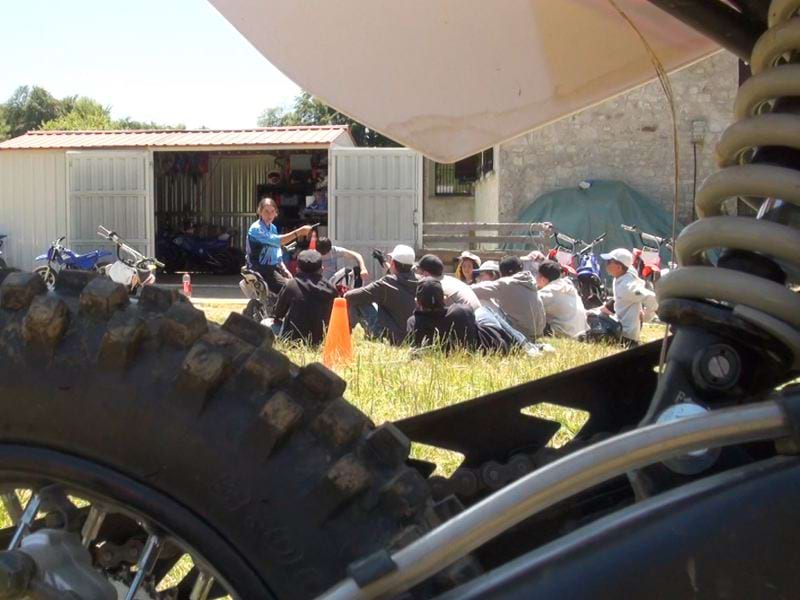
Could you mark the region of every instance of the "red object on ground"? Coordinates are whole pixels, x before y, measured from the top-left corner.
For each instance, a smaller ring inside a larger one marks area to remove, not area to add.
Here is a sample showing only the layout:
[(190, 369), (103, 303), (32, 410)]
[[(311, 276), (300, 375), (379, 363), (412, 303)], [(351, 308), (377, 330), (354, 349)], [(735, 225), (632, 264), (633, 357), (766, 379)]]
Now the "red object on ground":
[(192, 294), (192, 287), (191, 278), (189, 273), (184, 273), (182, 278), (183, 290), (183, 294), (190, 298), (191, 298)]

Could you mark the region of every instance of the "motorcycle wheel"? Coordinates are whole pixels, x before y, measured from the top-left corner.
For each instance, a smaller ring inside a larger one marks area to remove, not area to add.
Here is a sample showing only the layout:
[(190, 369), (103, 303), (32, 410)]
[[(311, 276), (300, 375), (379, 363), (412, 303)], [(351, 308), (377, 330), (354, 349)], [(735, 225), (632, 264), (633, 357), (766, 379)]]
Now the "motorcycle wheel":
[[(64, 271), (58, 275), (58, 292), (48, 292), (39, 275), (21, 272), (7, 274), (0, 288), (0, 404), (4, 416), (0, 423), (0, 473), (36, 474), (41, 482), (64, 481), (91, 496), (111, 497), (197, 550), (198, 559), (231, 586), (225, 590), (236, 598), (311, 598), (345, 577), (348, 565), (375, 552), (401, 547), (440, 523), (426, 480), (406, 464), (410, 443), (391, 423), (378, 427), (342, 398), (346, 382), (319, 363), (298, 367), (272, 347), (272, 333), (233, 312), (222, 327), (207, 323), (205, 315), (174, 290), (144, 286), (138, 302), (130, 300), (124, 286), (86, 272)], [(459, 562), (428, 584), (426, 596), (456, 584), (477, 573), (470, 560)], [(114, 487), (94, 472), (112, 473), (123, 481)]]
[(56, 273), (51, 267), (47, 266), (42, 266), (33, 270), (40, 277), (47, 287), (48, 290), (53, 290), (55, 286), (56, 278)]

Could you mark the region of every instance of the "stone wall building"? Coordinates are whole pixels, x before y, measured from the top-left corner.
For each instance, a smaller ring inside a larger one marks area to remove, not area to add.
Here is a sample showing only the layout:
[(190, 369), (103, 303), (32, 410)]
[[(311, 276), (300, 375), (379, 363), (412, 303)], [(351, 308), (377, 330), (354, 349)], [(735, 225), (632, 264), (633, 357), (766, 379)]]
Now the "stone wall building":
[[(673, 199), (673, 159), (672, 126), (667, 102), (659, 83), (655, 81), (634, 90), (495, 147), (494, 171), (484, 176), (476, 183), (471, 204), (466, 203), (464, 197), (452, 198), (454, 210), (447, 210), (448, 197), (436, 198), (431, 186), (424, 221), (446, 220), (449, 214), (464, 219), (472, 205), (472, 219), (479, 221), (514, 221), (521, 210), (543, 194), (562, 188), (576, 186), (582, 179), (610, 179), (622, 181), (657, 201), (671, 212)], [(692, 219), (693, 163), (693, 132), (702, 134), (702, 142), (696, 144), (698, 185), (717, 168), (714, 156), (714, 148), (722, 132), (732, 121), (733, 104), (738, 87), (738, 61), (731, 53), (721, 52), (671, 75), (676, 105), (680, 159), (679, 216), (685, 223)], [(429, 168), (429, 179), (434, 168)]]

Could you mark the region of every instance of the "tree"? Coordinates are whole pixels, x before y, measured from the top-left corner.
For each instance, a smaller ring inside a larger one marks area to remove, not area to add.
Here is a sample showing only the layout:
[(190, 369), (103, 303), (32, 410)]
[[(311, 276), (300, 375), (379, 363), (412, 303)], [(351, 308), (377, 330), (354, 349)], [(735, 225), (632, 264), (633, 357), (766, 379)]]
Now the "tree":
[(0, 105), (0, 142), (6, 139), (9, 137), (10, 129), (6, 120), (5, 107), (2, 105)]
[(70, 111), (56, 118), (43, 123), (40, 129), (47, 130), (103, 130), (119, 128), (110, 117), (110, 107), (104, 106), (88, 97), (78, 97), (72, 102)]
[(176, 129), (181, 130), (186, 129), (185, 124), (167, 125), (157, 123), (150, 121), (141, 121), (135, 120), (130, 117), (125, 117), (115, 122), (116, 128), (120, 129), (143, 130), (157, 130)]
[(64, 114), (64, 104), (53, 96), (43, 88), (36, 86), (32, 88), (27, 86), (19, 86), (4, 105), (5, 120), (11, 137), (21, 135), (30, 130), (38, 129), (43, 123), (56, 119)]
[(307, 92), (303, 92), (294, 99), (291, 110), (283, 107), (273, 107), (266, 110), (261, 114), (258, 120), (258, 125), (262, 127), (304, 125), (346, 125), (350, 126), (353, 137), (358, 146), (400, 146), (396, 142), (337, 111), (324, 103)]

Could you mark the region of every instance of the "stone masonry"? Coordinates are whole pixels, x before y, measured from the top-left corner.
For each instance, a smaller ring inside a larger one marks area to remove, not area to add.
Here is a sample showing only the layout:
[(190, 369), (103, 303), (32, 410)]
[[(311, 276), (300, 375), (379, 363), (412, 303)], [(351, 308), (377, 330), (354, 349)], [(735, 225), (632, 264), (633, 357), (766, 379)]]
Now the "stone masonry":
[[(656, 81), (601, 104), (500, 145), (499, 170), (499, 221), (514, 220), (521, 210), (543, 194), (557, 189), (574, 186), (584, 179), (603, 179), (620, 180), (656, 200), (671, 212), (674, 185), (672, 130), (668, 105), (660, 86)], [(697, 173), (698, 187), (707, 176), (716, 170), (714, 148), (724, 128), (731, 122), (733, 105), (738, 85), (738, 62), (731, 53), (722, 52), (671, 75), (676, 102), (680, 158), (679, 217), (685, 222), (691, 221), (693, 168), (691, 135), (693, 120), (702, 119), (706, 124), (705, 142), (697, 147)]]

